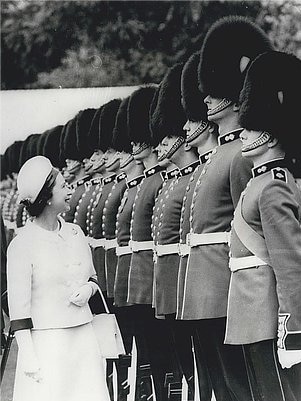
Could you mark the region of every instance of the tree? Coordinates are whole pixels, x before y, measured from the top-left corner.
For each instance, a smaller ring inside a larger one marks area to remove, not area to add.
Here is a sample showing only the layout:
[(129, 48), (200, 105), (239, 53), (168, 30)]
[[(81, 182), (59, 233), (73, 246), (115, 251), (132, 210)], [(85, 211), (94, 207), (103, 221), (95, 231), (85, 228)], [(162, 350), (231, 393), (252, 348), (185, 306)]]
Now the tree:
[(279, 0), (272, 2), (267, 0), (255, 1), (214, 1), (208, 0), (192, 1), (26, 1), (2, 1), (1, 7), (2, 21), (2, 89), (105, 86), (126, 85), (136, 85), (152, 82), (159, 83), (167, 68), (179, 61), (184, 61), (196, 50), (200, 48), (205, 34), (214, 21), (223, 16), (231, 14), (245, 15), (258, 22), (269, 34), (273, 41), (280, 47), (297, 51), (298, 40), (293, 39), (300, 30), (300, 21), (297, 21), (296, 7), (291, 0)]

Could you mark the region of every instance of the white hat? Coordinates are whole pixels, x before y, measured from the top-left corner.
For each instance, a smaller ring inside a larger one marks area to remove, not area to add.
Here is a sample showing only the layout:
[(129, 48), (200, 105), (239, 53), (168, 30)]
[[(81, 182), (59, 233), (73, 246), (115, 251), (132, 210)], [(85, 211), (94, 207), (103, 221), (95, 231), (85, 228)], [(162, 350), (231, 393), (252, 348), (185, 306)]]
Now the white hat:
[(20, 170), (17, 179), (17, 186), (19, 194), (19, 201), (26, 200), (30, 201), (32, 203), (35, 201), (46, 181), (53, 168), (53, 167), (49, 159), (43, 156), (35, 156), (26, 161)]

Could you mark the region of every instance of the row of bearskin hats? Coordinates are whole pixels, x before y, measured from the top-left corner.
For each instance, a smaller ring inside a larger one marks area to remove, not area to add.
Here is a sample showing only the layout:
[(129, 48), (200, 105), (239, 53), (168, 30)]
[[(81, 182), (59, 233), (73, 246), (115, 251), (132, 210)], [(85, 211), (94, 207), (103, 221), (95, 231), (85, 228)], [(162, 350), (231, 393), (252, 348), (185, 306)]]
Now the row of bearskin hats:
[(27, 159), (37, 154), (42, 154), (48, 157), (56, 167), (63, 167), (66, 158), (80, 161), (90, 156), (96, 148), (104, 151), (110, 147), (118, 151), (131, 152), (131, 142), (156, 146), (166, 136), (186, 136), (183, 127), (187, 119), (196, 122), (208, 122), (207, 109), (204, 99), (206, 95), (241, 104), (239, 115), (241, 126), (248, 129), (264, 130), (279, 139), (286, 151), (293, 155), (296, 147), (292, 145), (292, 139), (298, 128), (298, 114), (299, 108), (298, 95), (301, 89), (300, 82), (301, 61), (295, 56), (275, 51), (266, 34), (254, 23), (245, 17), (237, 16), (223, 17), (212, 25), (206, 35), (201, 49), (195, 53), (184, 63), (178, 63), (168, 70), (159, 85), (149, 85), (141, 86), (125, 99), (114, 99), (96, 109), (92, 108), (79, 111), (76, 116), (62, 126), (57, 126), (41, 134), (32, 134), (24, 141), (15, 141), (1, 157), (2, 167), (6, 162), (5, 172), (16, 172)]

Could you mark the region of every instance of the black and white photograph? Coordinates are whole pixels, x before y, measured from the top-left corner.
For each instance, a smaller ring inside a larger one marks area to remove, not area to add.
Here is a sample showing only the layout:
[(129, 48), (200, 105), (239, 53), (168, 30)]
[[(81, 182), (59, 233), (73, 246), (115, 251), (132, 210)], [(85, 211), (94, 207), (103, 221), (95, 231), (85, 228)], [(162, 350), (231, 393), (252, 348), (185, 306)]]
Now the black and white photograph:
[(1, 228), (1, 401), (301, 401), (301, 0), (1, 0), (0, 184)]

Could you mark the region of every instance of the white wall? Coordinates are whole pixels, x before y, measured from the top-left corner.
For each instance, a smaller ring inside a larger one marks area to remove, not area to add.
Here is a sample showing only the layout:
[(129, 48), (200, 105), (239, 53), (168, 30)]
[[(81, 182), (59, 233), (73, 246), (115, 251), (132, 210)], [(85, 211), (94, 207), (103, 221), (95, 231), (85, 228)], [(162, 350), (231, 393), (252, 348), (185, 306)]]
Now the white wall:
[(42, 133), (46, 130), (58, 125), (63, 125), (68, 121), (75, 116), (78, 111), (88, 108), (97, 108), (115, 98), (124, 98), (134, 91), (138, 87), (109, 87), (105, 88), (86, 88), (64, 89), (26, 90), (0, 91), (1, 111), (1, 130), (0, 153), (4, 153), (5, 149), (16, 140), (23, 140), (29, 135), (35, 133)]

